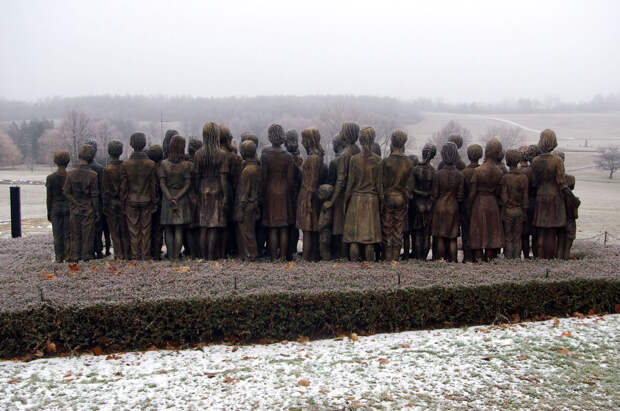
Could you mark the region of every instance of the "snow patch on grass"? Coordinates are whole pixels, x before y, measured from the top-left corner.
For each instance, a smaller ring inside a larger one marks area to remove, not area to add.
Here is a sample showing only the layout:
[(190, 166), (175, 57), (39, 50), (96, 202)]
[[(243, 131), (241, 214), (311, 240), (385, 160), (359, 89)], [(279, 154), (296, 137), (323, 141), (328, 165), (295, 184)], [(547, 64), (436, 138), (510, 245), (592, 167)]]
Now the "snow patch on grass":
[(407, 407), (536, 408), (610, 409), (619, 407), (618, 384), (620, 377), (620, 315), (607, 315), (495, 326), (418, 331), (360, 337), (323, 340), (306, 343), (284, 342), (267, 345), (243, 346), (211, 345), (192, 350), (135, 352), (106, 356), (89, 356), (42, 359), (26, 363), (8, 361), (0, 362), (0, 409), (51, 408), (207, 408), (213, 409), (334, 408), (348, 407), (399, 408)]

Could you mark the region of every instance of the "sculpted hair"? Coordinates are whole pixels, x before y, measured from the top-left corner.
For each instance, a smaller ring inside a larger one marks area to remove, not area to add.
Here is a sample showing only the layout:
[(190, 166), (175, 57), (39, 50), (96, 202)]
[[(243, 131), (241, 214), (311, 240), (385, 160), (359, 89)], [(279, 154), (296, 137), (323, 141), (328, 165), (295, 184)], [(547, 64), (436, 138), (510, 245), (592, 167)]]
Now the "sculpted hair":
[(157, 163), (158, 163), (164, 158), (162, 145), (156, 144), (152, 144), (147, 151), (147, 156), (153, 161)]
[(396, 130), (392, 133), (391, 138), (391, 144), (392, 146), (400, 149), (400, 148), (404, 148), (405, 145), (407, 141), (408, 137), (406, 132), (402, 130)]
[(540, 133), (539, 147), (542, 153), (549, 153), (557, 147), (557, 140), (556, 135), (554, 131), (550, 129), (545, 129)]
[(468, 146), (467, 150), (467, 154), (470, 161), (471, 162), (476, 162), (480, 160), (482, 158), (483, 152), (482, 146), (478, 144), (472, 144)]
[(345, 147), (345, 143), (343, 139), (340, 134), (336, 134), (338, 135), (335, 135), (332, 141), (332, 147), (335, 154), (339, 154)]
[(360, 131), (360, 128), (358, 124), (351, 122), (345, 122), (342, 126), (341, 132), (340, 134), (346, 144), (354, 144), (358, 139)]
[(177, 163), (184, 160), (185, 156), (185, 145), (186, 143), (185, 138), (179, 135), (175, 135), (171, 140), (169, 150), (169, 155), (168, 160), (174, 163)]
[(140, 132), (134, 132), (130, 137), (130, 145), (134, 150), (135, 151), (142, 151), (146, 145), (146, 136), (144, 133)]
[(204, 125), (203, 130), (203, 144), (202, 148), (198, 153), (202, 156), (205, 166), (209, 166), (214, 165), (219, 155), (220, 150), (219, 127), (215, 122), (209, 122)]
[(462, 147), (463, 143), (463, 139), (461, 135), (454, 134), (449, 136), (448, 141), (454, 143), (457, 147), (457, 149), (460, 149)]
[(374, 128), (370, 127), (363, 127), (360, 133), (360, 143), (365, 150), (369, 152), (373, 152), (374, 141), (376, 134)]
[(91, 162), (94, 158), (96, 153), (94, 148), (93, 146), (88, 144), (85, 144), (80, 147), (78, 155), (79, 159), (84, 160), (88, 162)]
[(528, 146), (526, 152), (525, 157), (528, 161), (532, 161), (536, 156), (540, 154), (540, 150), (538, 145), (534, 144)]
[(162, 143), (163, 153), (164, 158), (167, 158), (169, 153), (169, 148), (172, 137), (179, 134), (177, 130), (172, 129), (168, 129), (165, 134), (165, 135), (164, 139)]
[(240, 148), (241, 154), (244, 159), (247, 159), (255, 157), (257, 148), (255, 143), (250, 140), (246, 140), (241, 143), (241, 147)]
[(497, 139), (496, 138), (492, 138), (486, 143), (485, 148), (485, 159), (490, 159), (497, 160), (499, 156), (502, 151), (502, 146), (501, 142)]
[(423, 164), (427, 164), (435, 157), (437, 149), (435, 145), (431, 143), (426, 143), (423, 148), (422, 151)]
[(448, 142), (444, 144), (441, 150), (441, 156), (443, 161), (445, 165), (449, 166), (453, 166), (456, 162), (458, 157), (458, 148), (456, 144), (452, 142)]
[(224, 146), (229, 147), (231, 143), (233, 138), (232, 134), (230, 130), (227, 126), (223, 125), (220, 125), (220, 146)]
[(302, 144), (306, 149), (308, 155), (312, 155), (315, 150), (317, 155), (323, 156), (324, 152), (320, 144), (320, 131), (316, 128), (308, 128), (302, 131)]
[(257, 147), (259, 143), (257, 136), (250, 132), (243, 132), (240, 137), (241, 143), (247, 140), (253, 141)]
[(273, 124), (269, 126), (268, 131), (268, 138), (272, 145), (279, 146), (283, 144), (284, 142), (284, 131), (281, 125), (277, 124)]
[(70, 156), (68, 152), (63, 150), (59, 150), (54, 153), (54, 157), (53, 159), (54, 163), (58, 166), (66, 167), (67, 165), (70, 161)]
[[(293, 142), (297, 143), (299, 139), (299, 136), (297, 131), (293, 129), (286, 131), (285, 138), (285, 139), (287, 143)], [(303, 131), (302, 134), (303, 136)]]
[(511, 149), (507, 151), (505, 156), (506, 160), (506, 164), (510, 167), (515, 167), (518, 165), (522, 158), (522, 154), (519, 150)]
[(201, 140), (194, 138), (190, 138), (188, 145), (188, 154), (189, 154), (193, 157), (194, 154), (201, 148), (203, 144)]
[(108, 153), (110, 156), (118, 158), (122, 154), (123, 150), (123, 143), (117, 140), (112, 140), (108, 145)]
[(98, 149), (98, 146), (96, 141), (91, 139), (92, 140), (88, 140), (85, 144), (92, 146), (94, 148), (95, 152), (96, 153)]

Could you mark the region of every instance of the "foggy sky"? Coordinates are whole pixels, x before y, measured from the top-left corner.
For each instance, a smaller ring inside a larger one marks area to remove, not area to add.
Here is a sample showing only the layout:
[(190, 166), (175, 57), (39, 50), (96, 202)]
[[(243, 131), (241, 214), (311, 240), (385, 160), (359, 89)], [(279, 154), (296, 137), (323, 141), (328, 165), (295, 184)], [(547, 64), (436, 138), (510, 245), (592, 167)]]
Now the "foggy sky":
[(0, 0), (0, 97), (31, 100), (51, 96), (69, 96), (103, 94), (151, 94), (209, 96), (244, 96), (286, 94), (343, 94), (441, 98), (450, 102), (473, 101), (497, 101), (505, 98), (526, 97), (543, 99), (549, 95), (566, 101), (590, 99), (596, 93), (620, 92), (619, 1), (402, 1), (246, 1), (122, 1)]

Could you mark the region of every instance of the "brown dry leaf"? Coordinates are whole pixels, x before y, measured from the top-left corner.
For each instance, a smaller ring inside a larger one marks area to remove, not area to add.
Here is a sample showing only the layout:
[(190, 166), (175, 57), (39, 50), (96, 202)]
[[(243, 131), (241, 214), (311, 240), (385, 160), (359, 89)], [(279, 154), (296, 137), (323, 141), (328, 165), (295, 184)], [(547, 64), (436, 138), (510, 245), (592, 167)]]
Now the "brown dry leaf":
[(400, 264), (398, 261), (394, 260), (392, 262), (391, 260), (391, 265), (395, 266)]
[(588, 312), (589, 313), (587, 314), (591, 316), (595, 314), (594, 310), (592, 309), (591, 308)]
[(97, 345), (92, 350), (94, 355), (101, 356), (99, 355), (104, 355), (104, 352), (101, 346)]
[(360, 401), (353, 401), (351, 404), (352, 407), (355, 408), (360, 408), (362, 405)]
[(68, 266), (69, 270), (78, 272), (79, 270), (78, 264), (74, 263), (73, 264), (69, 264)]
[(55, 278), (55, 275), (53, 274), (47, 274), (45, 275), (46, 279), (50, 280)]
[(389, 363), (389, 360), (388, 360), (384, 358), (380, 358), (378, 361), (379, 363), (383, 365)]
[(518, 313), (514, 313), (516, 314), (512, 314), (512, 321), (515, 323), (517, 323), (521, 321), (520, 316)]
[(345, 336), (344, 334), (338, 334), (338, 335), (335, 340), (340, 341), (344, 340)]
[(301, 335), (301, 336), (298, 337), (296, 341), (301, 344), (307, 344), (305, 343), (309, 342), (309, 337)]
[(516, 357), (517, 359), (521, 360), (525, 360), (529, 357), (526, 355), (520, 355)]
[(400, 344), (400, 348), (406, 349), (411, 347), (409, 346), (411, 345), (406, 344)]
[(475, 330), (475, 332), (488, 333), (490, 333), (490, 330), (483, 328), (479, 328)]
[(571, 331), (567, 331), (563, 332), (560, 336), (561, 337), (571, 337)]
[(205, 373), (204, 375), (208, 378), (214, 378), (216, 375), (216, 373)]
[(16, 378), (18, 379), (13, 379), (8, 381), (9, 384), (17, 384), (21, 382), (21, 379), (20, 379)]
[(551, 327), (556, 328), (559, 326), (559, 319), (556, 317), (554, 317), (553, 320), (553, 326)]
[(238, 346), (234, 346), (231, 351), (234, 352), (238, 351), (239, 347)]
[(213, 263), (215, 269), (221, 269), (221, 267), (222, 267), (220, 263), (216, 261), (214, 264)]
[(489, 361), (493, 358), (491, 357), (483, 357), (482, 360), (487, 361)]
[(187, 272), (191, 269), (190, 268), (189, 266), (175, 266), (177, 267), (173, 267), (173, 271), (180, 272)]
[(572, 355), (573, 353), (564, 347), (561, 347), (561, 348), (557, 350), (558, 354), (565, 355)]
[(130, 267), (135, 267), (137, 265), (137, 261), (133, 261), (135, 262), (132, 262), (128, 264), (126, 265)]
[(55, 343), (52, 342), (48, 340), (46, 343), (46, 351), (49, 353), (56, 353), (56, 347)]
[(226, 376), (224, 379), (224, 383), (230, 384), (234, 384), (238, 382), (238, 380), (229, 376)]
[(351, 333), (351, 335), (349, 337), (351, 341), (357, 342), (359, 339), (357, 334), (355, 333)]
[(291, 261), (290, 262), (286, 264), (284, 268), (287, 270), (290, 270), (293, 266), (294, 268), (294, 263), (295, 262)]
[(34, 356), (40, 358), (44, 356), (44, 354), (41, 350), (37, 350), (34, 354)]
[(72, 376), (72, 373), (70, 372), (68, 373), (67, 374), (62, 377), (64, 378), (68, 378)]
[(310, 383), (309, 381), (305, 379), (300, 379), (302, 380), (299, 380), (297, 384), (300, 386), (302, 386), (306, 387), (310, 385)]
[(324, 393), (329, 393), (329, 390), (325, 388), (323, 388), (319, 390), (319, 392)]
[(90, 268), (95, 271), (98, 271), (98, 267), (96, 265), (92, 265)]
[(340, 265), (338, 263), (334, 263), (332, 266), (334, 268), (336, 268)]

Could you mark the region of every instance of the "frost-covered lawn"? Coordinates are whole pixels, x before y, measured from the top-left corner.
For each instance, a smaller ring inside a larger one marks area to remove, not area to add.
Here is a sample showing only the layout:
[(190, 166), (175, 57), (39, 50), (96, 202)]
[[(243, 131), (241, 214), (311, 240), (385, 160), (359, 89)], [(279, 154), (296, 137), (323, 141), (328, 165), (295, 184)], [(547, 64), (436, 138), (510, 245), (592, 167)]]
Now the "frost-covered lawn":
[(574, 318), (498, 326), (408, 332), (360, 337), (355, 336), (310, 342), (283, 342), (269, 345), (239, 346), (214, 345), (192, 350), (135, 352), (118, 355), (41, 359), (29, 363), (0, 362), (0, 409), (40, 408), (121, 409), (179, 407), (198, 409), (204, 408), (239, 409), (372, 407), (377, 408), (428, 407), (617, 409), (620, 405), (620, 314), (600, 317)]

